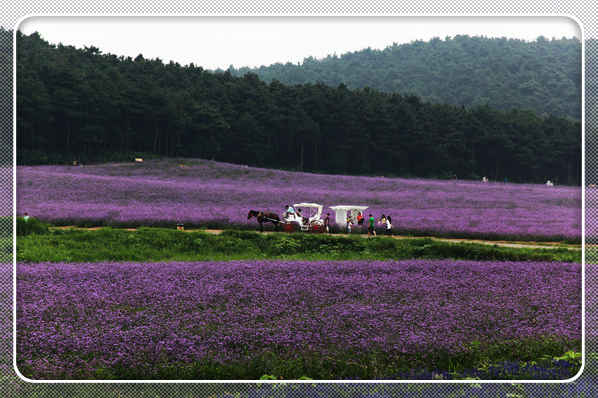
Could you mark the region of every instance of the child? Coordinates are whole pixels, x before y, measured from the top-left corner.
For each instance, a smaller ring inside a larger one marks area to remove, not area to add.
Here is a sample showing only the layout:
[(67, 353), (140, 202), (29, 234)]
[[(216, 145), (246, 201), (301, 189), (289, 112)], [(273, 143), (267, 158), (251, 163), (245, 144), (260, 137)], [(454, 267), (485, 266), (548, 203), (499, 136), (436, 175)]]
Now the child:
[(347, 218), (347, 233), (349, 234), (351, 233), (351, 229), (353, 222), (351, 217), (350, 214)]

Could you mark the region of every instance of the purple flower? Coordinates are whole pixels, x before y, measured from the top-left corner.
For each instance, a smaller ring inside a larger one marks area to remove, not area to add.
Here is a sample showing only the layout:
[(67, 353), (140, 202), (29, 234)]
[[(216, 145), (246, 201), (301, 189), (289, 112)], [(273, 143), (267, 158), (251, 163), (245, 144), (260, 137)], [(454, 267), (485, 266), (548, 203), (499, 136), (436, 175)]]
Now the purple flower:
[(111, 263), (77, 264), (59, 263), (17, 264), (17, 360), (22, 364), (30, 364), (33, 378), (51, 378), (90, 377), (95, 369), (115, 366), (134, 367), (148, 364), (169, 363), (176, 364), (207, 360), (228, 363), (269, 352), (292, 356), (314, 353), (332, 357), (344, 351), (363, 353), (377, 351), (389, 356), (404, 354), (423, 354), (442, 350), (455, 353), (465, 350), (474, 340), (482, 344), (518, 339), (551, 336), (575, 344), (581, 339), (581, 265), (573, 263), (539, 262), (486, 262), (439, 260), (409, 260), (405, 261), (249, 261), (170, 263)]
[[(71, 222), (90, 220), (98, 222), (139, 224), (172, 223), (232, 225), (257, 227), (255, 220), (247, 220), (248, 209), (267, 210), (282, 214), (284, 205), (304, 201), (322, 203), (325, 212), (335, 213), (328, 206), (343, 204), (368, 205), (367, 213), (392, 215), (393, 229), (403, 231), (470, 234), (475, 235), (514, 235), (524, 237), (564, 238), (577, 239), (581, 238), (581, 189), (576, 187), (547, 187), (543, 185), (490, 183), (412, 179), (400, 179), (311, 174), (262, 169), (201, 160), (162, 160), (138, 164), (130, 163), (80, 167), (66, 166), (17, 167), (17, 208), (46, 221)], [(188, 167), (179, 167), (182, 162)]]

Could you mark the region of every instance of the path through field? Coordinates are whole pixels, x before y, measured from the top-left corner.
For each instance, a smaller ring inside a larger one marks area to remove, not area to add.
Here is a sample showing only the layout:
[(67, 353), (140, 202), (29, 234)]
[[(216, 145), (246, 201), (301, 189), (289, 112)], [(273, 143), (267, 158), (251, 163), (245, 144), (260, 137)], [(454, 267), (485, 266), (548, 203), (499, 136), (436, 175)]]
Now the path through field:
[[(391, 237), (395, 239), (403, 239), (426, 238), (438, 241), (453, 243), (473, 243), (494, 246), (518, 248), (549, 249), (556, 249), (581, 250), (581, 244), (566, 244), (559, 242), (532, 242), (510, 241), (502, 241), (482, 240), (472, 239), (450, 238), (443, 238), (428, 236), (385, 235), (378, 235), (378, 237)], [(216, 235), (220, 234), (225, 230), (217, 229), (185, 229), (184, 232), (196, 232), (200, 231)], [(59, 226), (51, 229), (67, 229), (90, 230), (97, 230), (104, 227), (93, 227)], [(348, 234), (340, 233), (335, 233), (334, 236), (349, 236)], [(124, 230), (131, 231), (135, 231), (137, 228), (121, 228)], [(264, 231), (264, 234), (280, 233), (282, 232)], [(365, 234), (359, 234), (364, 238), (369, 237)]]

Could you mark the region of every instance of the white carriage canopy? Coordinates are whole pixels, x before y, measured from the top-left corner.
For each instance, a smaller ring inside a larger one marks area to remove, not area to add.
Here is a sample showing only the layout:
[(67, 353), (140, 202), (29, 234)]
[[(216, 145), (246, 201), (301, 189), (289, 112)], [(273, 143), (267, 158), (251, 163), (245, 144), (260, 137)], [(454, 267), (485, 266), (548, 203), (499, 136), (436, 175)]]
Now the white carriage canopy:
[(356, 221), (357, 214), (361, 211), (363, 215), (363, 213), (369, 206), (347, 205), (339, 205), (335, 206), (329, 206), (335, 213), (335, 220), (337, 224), (344, 225), (347, 219), (347, 213), (350, 212), (352, 219)]
[(302, 209), (303, 217), (308, 217), (309, 221), (313, 221), (320, 220), (323, 208), (323, 205), (315, 203), (297, 203), (293, 205), (293, 206), (296, 211), (298, 208)]

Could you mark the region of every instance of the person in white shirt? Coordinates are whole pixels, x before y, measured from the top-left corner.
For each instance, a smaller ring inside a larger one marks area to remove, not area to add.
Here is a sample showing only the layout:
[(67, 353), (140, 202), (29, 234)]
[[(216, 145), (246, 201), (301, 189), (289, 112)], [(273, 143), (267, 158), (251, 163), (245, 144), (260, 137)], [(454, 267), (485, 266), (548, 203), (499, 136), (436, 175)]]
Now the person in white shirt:
[(353, 222), (351, 215), (348, 215), (346, 222), (347, 233), (350, 234), (352, 234), (351, 233)]

